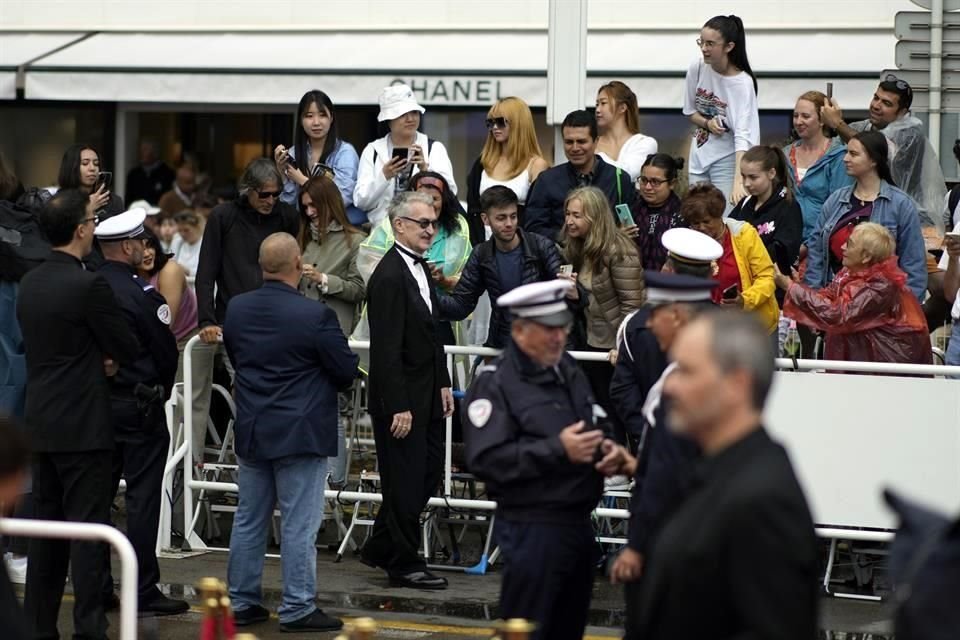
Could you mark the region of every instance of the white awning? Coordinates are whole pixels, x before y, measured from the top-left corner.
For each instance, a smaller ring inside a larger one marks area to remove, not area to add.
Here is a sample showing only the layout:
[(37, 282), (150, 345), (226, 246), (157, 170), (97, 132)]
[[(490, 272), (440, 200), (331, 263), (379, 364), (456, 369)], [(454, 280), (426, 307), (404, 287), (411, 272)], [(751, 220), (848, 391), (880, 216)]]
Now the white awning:
[[(534, 107), (546, 104), (547, 34), (542, 31), (277, 33), (99, 33), (27, 66), (24, 95), (29, 99), (244, 105), (290, 105), (309, 88), (323, 88), (337, 104), (374, 104), (382, 87), (401, 80), (410, 84), (424, 104), (431, 106), (488, 105), (499, 97), (518, 95)], [(881, 69), (893, 67), (895, 38), (889, 31), (818, 32), (752, 31), (749, 52), (760, 79), (761, 109), (791, 109), (800, 93), (834, 82), (836, 96), (846, 105), (867, 106)], [(695, 32), (668, 30), (639, 32), (596, 31), (589, 34), (587, 94), (583, 103), (592, 105), (598, 85), (617, 78), (633, 86), (643, 108), (678, 108), (682, 101), (683, 73), (698, 53)]]
[(16, 98), (17, 82), (17, 70), (22, 65), (69, 43), (82, 36), (82, 33), (0, 33), (0, 99), (12, 99)]

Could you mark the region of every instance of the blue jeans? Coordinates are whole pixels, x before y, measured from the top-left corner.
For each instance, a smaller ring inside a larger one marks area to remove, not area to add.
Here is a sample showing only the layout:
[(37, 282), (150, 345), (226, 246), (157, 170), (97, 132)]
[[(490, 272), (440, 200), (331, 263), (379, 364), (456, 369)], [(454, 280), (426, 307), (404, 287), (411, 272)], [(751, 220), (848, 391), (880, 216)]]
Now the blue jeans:
[(256, 605), (263, 606), (261, 585), (265, 550), (275, 504), (279, 503), (281, 518), (281, 547), (283, 590), (278, 614), (281, 623), (293, 622), (311, 614), (316, 610), (316, 537), (323, 515), (327, 458), (313, 455), (300, 455), (265, 461), (245, 461), (239, 458), (239, 501), (232, 530), (228, 566), (229, 595), (237, 612)]
[(689, 186), (692, 186), (699, 182), (708, 182), (712, 184), (722, 191), (727, 201), (724, 217), (727, 217), (733, 208), (729, 201), (733, 186), (736, 168), (736, 154), (732, 155), (717, 161), (705, 169), (704, 173), (695, 173), (690, 171), (688, 175)]
[(946, 364), (952, 366), (960, 366), (960, 320), (954, 320), (953, 323), (949, 343), (946, 352)]
[(338, 417), (337, 434), (338, 441), (337, 454), (335, 457), (329, 459), (330, 475), (330, 482), (332, 486), (343, 487), (346, 483), (348, 471), (347, 466), (347, 462), (345, 432), (346, 417), (342, 414)]

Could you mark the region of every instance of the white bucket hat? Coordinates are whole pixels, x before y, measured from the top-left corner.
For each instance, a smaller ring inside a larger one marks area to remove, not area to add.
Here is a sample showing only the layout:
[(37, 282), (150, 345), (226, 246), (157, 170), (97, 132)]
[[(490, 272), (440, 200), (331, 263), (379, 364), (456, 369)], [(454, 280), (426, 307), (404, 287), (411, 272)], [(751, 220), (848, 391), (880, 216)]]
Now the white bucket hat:
[(398, 84), (386, 87), (382, 92), (379, 98), (380, 111), (378, 115), (378, 121), (381, 122), (395, 119), (411, 111), (418, 111), (423, 114), (426, 110), (418, 104), (410, 87), (404, 84)]

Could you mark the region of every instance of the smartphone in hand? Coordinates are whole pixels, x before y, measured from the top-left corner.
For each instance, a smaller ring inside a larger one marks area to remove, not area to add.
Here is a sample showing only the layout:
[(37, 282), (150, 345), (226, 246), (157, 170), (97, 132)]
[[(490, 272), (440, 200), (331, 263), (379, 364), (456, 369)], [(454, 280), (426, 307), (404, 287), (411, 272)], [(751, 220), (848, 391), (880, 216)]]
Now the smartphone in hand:
[(110, 191), (112, 184), (112, 179), (113, 175), (112, 172), (106, 171), (100, 171), (97, 177), (92, 192), (95, 193), (101, 190), (101, 188), (106, 191)]
[(392, 154), (392, 159), (394, 160), (398, 159), (409, 160), (410, 152), (410, 148), (406, 147), (394, 147)]
[(625, 227), (634, 225), (635, 223), (629, 207), (627, 204), (617, 204), (614, 208), (621, 226)]
[(722, 291), (722, 299), (727, 300), (735, 300), (739, 294), (737, 285), (732, 285)]

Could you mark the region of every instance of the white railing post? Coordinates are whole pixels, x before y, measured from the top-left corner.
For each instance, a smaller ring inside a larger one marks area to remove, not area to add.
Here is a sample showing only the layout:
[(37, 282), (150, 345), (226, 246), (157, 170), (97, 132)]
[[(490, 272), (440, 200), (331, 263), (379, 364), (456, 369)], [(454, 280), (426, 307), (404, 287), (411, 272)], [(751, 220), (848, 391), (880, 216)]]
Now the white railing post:
[(119, 640), (136, 640), (138, 563), (134, 549), (128, 539), (119, 530), (104, 524), (0, 518), (0, 534), (8, 536), (62, 539), (84, 541), (100, 541), (108, 543), (116, 550), (121, 564), (120, 626)]

